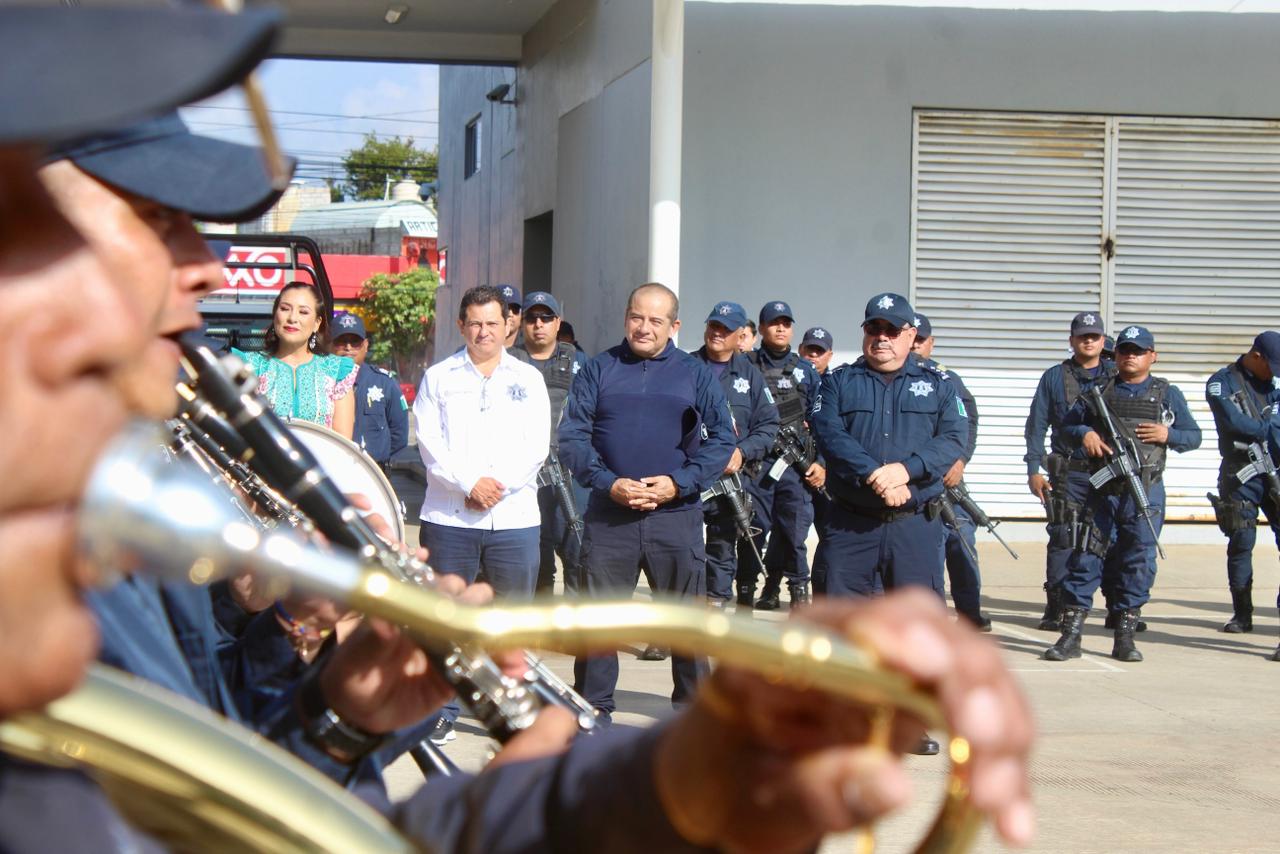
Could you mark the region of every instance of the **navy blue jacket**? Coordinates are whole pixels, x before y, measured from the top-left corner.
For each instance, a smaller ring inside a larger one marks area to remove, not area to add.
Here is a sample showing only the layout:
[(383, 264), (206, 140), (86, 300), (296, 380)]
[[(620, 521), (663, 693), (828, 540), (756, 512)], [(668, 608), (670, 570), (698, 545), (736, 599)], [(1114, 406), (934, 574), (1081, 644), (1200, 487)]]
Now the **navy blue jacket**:
[(625, 340), (593, 358), (576, 376), (558, 431), (560, 456), (579, 482), (592, 490), (592, 503), (609, 502), (608, 492), (619, 476), (633, 479), (661, 475), (671, 476), (678, 490), (677, 497), (653, 512), (678, 509), (699, 503), (700, 492), (716, 482), (736, 446), (729, 406), (717, 380), (707, 366), (670, 343), (654, 359), (636, 357)]
[(1252, 375), (1238, 359), (1236, 363), (1248, 389), (1244, 388), (1230, 365), (1220, 369), (1211, 376), (1206, 384), (1206, 397), (1218, 432), (1218, 449), (1224, 458), (1237, 455), (1232, 443), (1236, 441), (1250, 443), (1267, 441), (1269, 421), (1252, 418), (1240, 409), (1231, 399), (1234, 394), (1243, 390), (1251, 394), (1260, 411), (1266, 406), (1280, 400), (1280, 391), (1274, 382), (1262, 380)]
[[(1165, 396), (1164, 407), (1173, 417), (1166, 444), (1169, 450), (1181, 453), (1193, 450), (1201, 446), (1202, 432), (1191, 413), (1184, 396), (1178, 388), (1170, 384)], [(1095, 419), (1086, 401), (1083, 397), (1068, 413), (1063, 428), (1073, 449), (1080, 447), (1085, 435), (1096, 430)], [(1140, 383), (1133, 384), (1116, 380), (1115, 388), (1117, 397), (1139, 397), (1145, 395), (1151, 387), (1154, 377), (1150, 375)]]
[(966, 465), (970, 462), (976, 450), (979, 420), (979, 414), (975, 399), (957, 373), (931, 358), (928, 362), (945, 376), (954, 386), (965, 413), (968, 426), (968, 436), (962, 458)]
[[(744, 463), (750, 464), (762, 461), (772, 448), (779, 428), (780, 419), (763, 375), (744, 354), (734, 353), (719, 378), (721, 387), (729, 404), (732, 413), (738, 449), (742, 452)], [(693, 352), (693, 356), (708, 365), (708, 369), (714, 372), (704, 346)]]
[[(1024, 456), (1028, 475), (1038, 474), (1044, 466), (1045, 453), (1044, 438), (1046, 430), (1050, 431), (1050, 452), (1069, 457), (1083, 458), (1083, 453), (1077, 443), (1072, 442), (1062, 431), (1065, 417), (1076, 401), (1066, 401), (1063, 380), (1063, 365), (1059, 363), (1045, 371), (1040, 380), (1025, 424), (1024, 433), (1027, 451)], [(1093, 372), (1096, 377), (1105, 371), (1114, 372), (1114, 365), (1108, 360), (1103, 360)], [(1082, 394), (1088, 390), (1088, 385), (1082, 385)]]
[(408, 440), (408, 405), (399, 384), (389, 372), (366, 363), (360, 367), (355, 386), (355, 415), (353, 439), (375, 462), (386, 465), (394, 454), (406, 447)]
[(942, 492), (942, 477), (964, 453), (968, 434), (967, 418), (954, 386), (943, 373), (912, 354), (898, 373), (887, 385), (863, 358), (826, 373), (811, 415), (815, 435), (827, 465), (827, 489), (844, 504), (882, 513), (887, 506), (866, 482), (868, 476), (883, 465), (899, 462), (907, 468), (912, 499), (899, 510), (918, 508)]

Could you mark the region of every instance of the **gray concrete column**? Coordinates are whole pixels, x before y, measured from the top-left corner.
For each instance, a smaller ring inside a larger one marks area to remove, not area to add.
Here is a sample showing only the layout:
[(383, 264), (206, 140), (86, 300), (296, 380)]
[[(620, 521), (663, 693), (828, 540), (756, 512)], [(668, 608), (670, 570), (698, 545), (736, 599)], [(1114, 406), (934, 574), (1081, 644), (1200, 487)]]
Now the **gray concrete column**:
[(679, 294), (681, 209), (682, 122), (684, 46), (684, 17), (683, 0), (653, 0), (653, 25), (651, 65), (650, 196), (648, 267), (648, 279), (665, 284)]

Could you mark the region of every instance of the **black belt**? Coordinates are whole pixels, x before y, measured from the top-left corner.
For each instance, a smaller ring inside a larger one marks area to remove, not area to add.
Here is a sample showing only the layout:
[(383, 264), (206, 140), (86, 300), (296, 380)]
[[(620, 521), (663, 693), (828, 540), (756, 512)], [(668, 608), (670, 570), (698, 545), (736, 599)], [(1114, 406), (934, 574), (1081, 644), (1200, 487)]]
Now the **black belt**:
[(1067, 459), (1067, 467), (1068, 471), (1085, 472), (1090, 472), (1093, 466), (1089, 460), (1085, 459)]
[(833, 496), (833, 500), (843, 508), (854, 514), (873, 519), (886, 523), (890, 523), (914, 516), (921, 512), (922, 507), (909, 510), (899, 510), (893, 509), (877, 510), (859, 506)]

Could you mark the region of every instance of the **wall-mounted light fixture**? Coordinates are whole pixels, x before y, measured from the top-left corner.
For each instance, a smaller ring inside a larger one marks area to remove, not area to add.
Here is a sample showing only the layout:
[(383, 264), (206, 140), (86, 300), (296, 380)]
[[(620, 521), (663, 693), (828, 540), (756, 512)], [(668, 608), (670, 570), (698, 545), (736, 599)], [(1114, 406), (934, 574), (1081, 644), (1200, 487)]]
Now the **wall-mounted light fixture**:
[(384, 14), (384, 21), (388, 24), (393, 25), (398, 23), (409, 13), (409, 7), (406, 5), (392, 5), (388, 6)]

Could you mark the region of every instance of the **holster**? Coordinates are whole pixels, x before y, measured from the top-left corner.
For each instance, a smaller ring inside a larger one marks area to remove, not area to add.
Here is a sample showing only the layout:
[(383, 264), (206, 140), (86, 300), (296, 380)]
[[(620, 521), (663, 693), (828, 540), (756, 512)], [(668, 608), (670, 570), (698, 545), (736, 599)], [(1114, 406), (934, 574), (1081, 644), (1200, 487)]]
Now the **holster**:
[(1063, 488), (1055, 489), (1050, 495), (1046, 505), (1047, 522), (1051, 525), (1063, 525), (1083, 517), (1083, 506), (1071, 500), (1066, 494), (1065, 484)]
[(1257, 522), (1258, 507), (1251, 502), (1242, 500), (1234, 501), (1220, 498), (1213, 493), (1207, 493), (1207, 497), (1213, 507), (1215, 518), (1219, 528), (1224, 534), (1229, 536), (1233, 533), (1243, 530), (1256, 528)]

